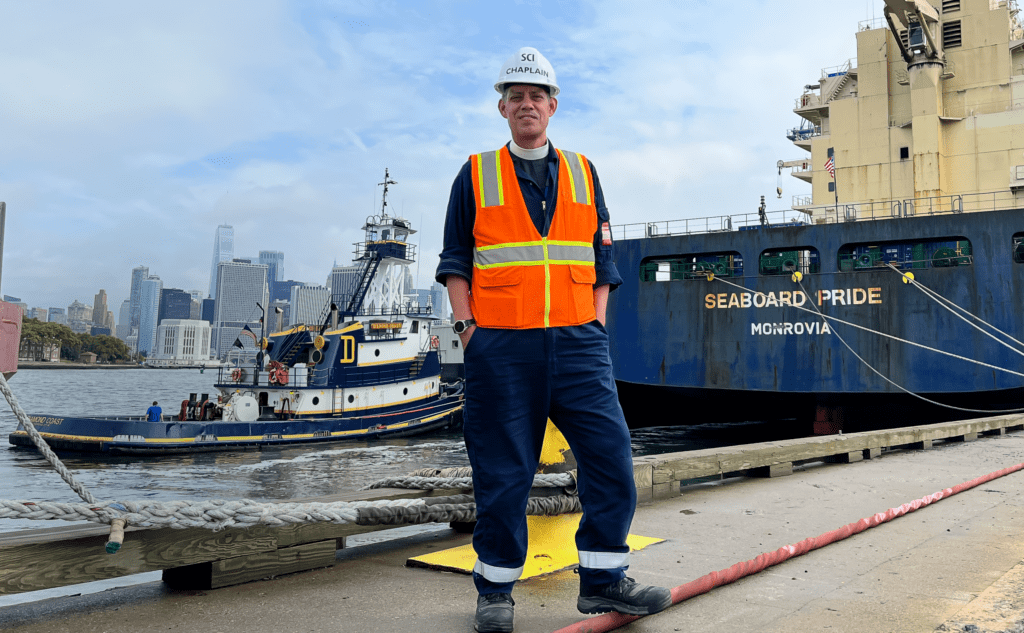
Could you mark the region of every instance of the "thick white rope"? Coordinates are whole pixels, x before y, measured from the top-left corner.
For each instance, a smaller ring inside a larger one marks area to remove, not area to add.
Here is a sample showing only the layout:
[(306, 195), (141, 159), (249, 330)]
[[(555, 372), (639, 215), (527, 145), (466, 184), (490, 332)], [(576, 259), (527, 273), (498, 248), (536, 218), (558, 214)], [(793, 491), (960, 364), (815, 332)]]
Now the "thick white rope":
[(1024, 351), (1016, 348), (1001, 340), (968, 320), (956, 311), (958, 311), (981, 323), (1023, 347), (1023, 343), (1012, 336), (980, 318), (955, 303), (932, 290), (914, 278), (899, 270), (890, 263), (886, 263), (889, 268), (903, 277), (905, 282), (917, 288), (944, 308), (982, 333), (1019, 355), (1024, 355)]
[[(472, 477), (449, 478), (440, 476), (433, 477), (409, 475), (411, 476), (386, 478), (365, 486), (362, 490), (381, 488), (436, 489), (446, 490), (453, 489), (473, 489)], [(573, 476), (567, 473), (558, 474), (535, 474), (533, 488), (562, 488), (576, 485)]]
[(39, 433), (21, 407), (2, 373), (0, 373), (0, 389), (24, 429), (29, 435), (36, 447), (63, 479), (86, 503), (96, 505), (96, 501), (92, 494), (79, 482), (73, 476), (53, 452)]
[[(259, 503), (248, 499), (237, 500), (114, 502), (97, 502), (93, 496), (67, 469), (46, 443), (21, 407), (4, 377), (0, 373), (0, 388), (22, 426), (40, 452), (85, 503), (40, 502), (0, 500), (0, 519), (87, 521), (104, 524), (115, 523), (119, 530), (125, 520), (133, 526), (149, 528), (201, 528), (217, 530), (265, 525), (276, 527), (298, 524), (323, 522), (368, 525), (464, 521), (475, 521), (475, 504), (471, 495), (426, 498), (324, 503)], [(470, 469), (449, 469), (437, 471), (431, 469), (423, 472), (433, 477), (413, 476), (376, 482), (369, 488), (392, 487), (431, 489), (472, 489)], [(527, 514), (551, 515), (581, 511), (578, 496), (566, 495), (530, 498), (527, 508)], [(537, 475), (536, 487), (575, 487), (573, 476), (566, 474)], [(120, 545), (119, 540), (115, 546), (108, 542), (107, 551), (113, 554)]]

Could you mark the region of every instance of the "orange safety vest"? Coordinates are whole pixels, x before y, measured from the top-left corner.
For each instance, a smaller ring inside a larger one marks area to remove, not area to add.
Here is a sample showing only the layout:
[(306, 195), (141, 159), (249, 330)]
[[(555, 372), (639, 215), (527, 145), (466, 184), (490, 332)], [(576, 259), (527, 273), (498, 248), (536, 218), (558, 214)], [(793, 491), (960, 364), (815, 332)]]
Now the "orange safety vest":
[(476, 205), (474, 263), (471, 288), (471, 310), (478, 325), (487, 328), (520, 329), (571, 326), (592, 322), (596, 317), (593, 285), (596, 281), (593, 239), (598, 226), (592, 174), (586, 159), (582, 154), (558, 150), (559, 162), (557, 201), (548, 235), (541, 237), (526, 207), (508, 147), (495, 151), (470, 156)]

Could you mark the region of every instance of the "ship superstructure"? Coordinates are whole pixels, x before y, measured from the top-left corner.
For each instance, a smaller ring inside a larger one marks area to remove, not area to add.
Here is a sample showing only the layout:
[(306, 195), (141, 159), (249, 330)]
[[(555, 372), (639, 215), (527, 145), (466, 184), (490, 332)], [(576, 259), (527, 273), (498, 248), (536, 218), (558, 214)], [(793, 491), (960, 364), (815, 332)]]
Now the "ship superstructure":
[[(793, 197), (793, 208), (805, 212), (813, 222), (844, 221), (874, 217), (909, 217), (932, 211), (971, 212), (1018, 206), (1024, 201), (1024, 65), (1024, 36), (1013, 0), (885, 0), (884, 18), (860, 23), (857, 35), (857, 58), (822, 70), (820, 79), (805, 87), (793, 110), (804, 122), (786, 135), (810, 156), (779, 162), (779, 169), (788, 168), (793, 176), (812, 185), (812, 194)], [(834, 165), (834, 177), (825, 167), (831, 157)]]

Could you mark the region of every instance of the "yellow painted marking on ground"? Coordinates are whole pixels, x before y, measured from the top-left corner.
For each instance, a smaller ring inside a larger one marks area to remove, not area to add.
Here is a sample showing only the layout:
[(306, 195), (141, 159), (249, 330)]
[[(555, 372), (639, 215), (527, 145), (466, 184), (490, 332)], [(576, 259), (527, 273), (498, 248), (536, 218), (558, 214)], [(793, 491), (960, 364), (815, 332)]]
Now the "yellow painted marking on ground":
[[(573, 540), (583, 514), (578, 513), (550, 517), (528, 516), (529, 540), (526, 562), (520, 580), (557, 571), (579, 563), (578, 553)], [(478, 557), (470, 544), (463, 546), (411, 558), (409, 562), (421, 567), (470, 574)], [(665, 539), (639, 536), (631, 534), (627, 536), (627, 543), (632, 551), (643, 549)]]
[(570, 449), (568, 442), (562, 434), (549, 418), (547, 425), (540, 458), (540, 464), (544, 466), (563, 463), (565, 462), (564, 453)]

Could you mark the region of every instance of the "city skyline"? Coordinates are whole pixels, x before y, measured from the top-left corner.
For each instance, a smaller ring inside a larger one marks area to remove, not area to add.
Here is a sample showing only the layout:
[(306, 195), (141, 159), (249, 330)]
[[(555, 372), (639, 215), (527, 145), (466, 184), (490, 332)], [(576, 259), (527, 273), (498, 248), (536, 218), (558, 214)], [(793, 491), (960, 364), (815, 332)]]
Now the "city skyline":
[[(521, 46), (535, 46), (553, 63), (562, 92), (548, 132), (556, 145), (586, 154), (597, 168), (614, 224), (756, 212), (760, 194), (776, 209), (810, 188), (775, 169), (776, 161), (803, 156), (784, 136), (800, 119), (791, 111), (804, 86), (818, 81), (823, 66), (839, 66), (857, 55), (852, 34), (861, 20), (880, 17), (882, 2), (838, 3), (827, 12), (809, 12), (797, 3), (646, 3), (636, 6), (604, 1), (531, 4), (528, 18), (487, 3), (310, 3), (299, 0), (203, 3), (186, 0), (171, 7), (142, 4), (127, 12), (120, 4), (101, 0), (90, 4), (0, 3), (0, 22), (19, 26), (1, 39), (0, 97), (0, 199), (8, 204), (2, 292), (25, 298), (32, 307), (88, 302), (101, 287), (115, 307), (129, 296), (124, 279), (139, 264), (159, 274), (168, 286), (209, 290), (212, 234), (220, 223), (235, 227), (234, 253), (284, 252), (288, 258), (285, 278), (321, 283), (333, 261), (348, 262), (366, 217), (380, 212), (380, 186), (386, 166), (397, 183), (389, 192), (389, 209), (414, 223), (421, 262), (414, 272), (417, 288), (427, 288), (436, 265), (450, 185), (469, 155), (498, 147), (510, 137), (493, 88), (501, 64)], [(772, 195), (779, 181), (786, 192), (780, 201)]]

